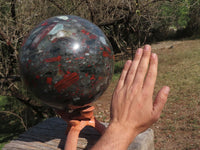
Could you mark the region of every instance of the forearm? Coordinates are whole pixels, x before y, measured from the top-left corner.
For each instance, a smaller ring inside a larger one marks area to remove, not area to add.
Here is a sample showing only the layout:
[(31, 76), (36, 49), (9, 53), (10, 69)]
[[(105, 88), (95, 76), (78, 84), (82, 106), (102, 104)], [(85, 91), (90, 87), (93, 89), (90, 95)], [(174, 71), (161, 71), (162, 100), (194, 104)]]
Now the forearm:
[(111, 125), (106, 129), (106, 131), (105, 132), (100, 139), (94, 146), (92, 149), (93, 150), (107, 150), (111, 149), (118, 150), (126, 150), (132, 141), (136, 136), (136, 133), (133, 131), (128, 131), (127, 129), (119, 128), (119, 126)]

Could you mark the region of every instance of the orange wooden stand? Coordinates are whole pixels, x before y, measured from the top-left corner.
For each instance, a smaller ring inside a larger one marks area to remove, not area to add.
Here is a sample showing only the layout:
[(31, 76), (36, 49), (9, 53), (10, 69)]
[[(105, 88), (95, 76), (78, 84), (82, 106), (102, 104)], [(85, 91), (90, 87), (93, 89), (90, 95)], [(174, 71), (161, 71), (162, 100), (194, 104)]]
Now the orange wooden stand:
[(61, 118), (67, 122), (67, 130), (66, 132), (67, 136), (64, 150), (76, 150), (78, 141), (79, 134), (82, 129), (87, 126), (91, 126), (95, 128), (99, 133), (103, 134), (105, 130), (105, 126), (95, 119), (93, 111), (95, 107), (88, 104), (87, 105), (81, 106), (72, 106), (68, 107), (71, 109), (67, 112), (62, 110), (56, 110), (56, 113), (61, 116)]

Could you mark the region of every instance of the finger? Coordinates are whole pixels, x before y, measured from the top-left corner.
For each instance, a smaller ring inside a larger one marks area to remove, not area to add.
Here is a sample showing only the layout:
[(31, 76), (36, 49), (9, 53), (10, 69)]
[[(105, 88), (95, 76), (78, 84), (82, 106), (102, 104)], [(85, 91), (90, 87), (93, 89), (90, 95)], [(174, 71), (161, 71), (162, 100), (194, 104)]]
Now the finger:
[(155, 121), (157, 121), (159, 118), (165, 104), (167, 100), (167, 99), (170, 89), (168, 86), (164, 86), (158, 93), (156, 98), (153, 104), (153, 116)]
[(130, 86), (132, 83), (134, 79), (138, 65), (142, 56), (143, 51), (144, 50), (140, 48), (138, 49), (137, 50), (135, 56), (135, 57), (129, 70), (127, 76), (125, 80), (126, 80), (125, 83), (127, 86)]
[(143, 88), (144, 92), (148, 93), (147, 97), (148, 95), (148, 97), (151, 96), (152, 98), (153, 93), (156, 80), (157, 75), (158, 59), (156, 54), (154, 53), (151, 54), (149, 69), (146, 77), (146, 78), (144, 82)]
[(124, 66), (124, 68), (121, 74), (120, 78), (118, 82), (117, 89), (121, 89), (123, 87), (125, 79), (126, 79), (127, 73), (132, 63), (132, 61), (131, 60), (127, 60)]
[(143, 54), (139, 64), (137, 70), (135, 77), (133, 86), (136, 86), (136, 88), (142, 88), (143, 86), (144, 79), (148, 68), (150, 58), (151, 52), (151, 46), (147, 45), (145, 45), (143, 52)]

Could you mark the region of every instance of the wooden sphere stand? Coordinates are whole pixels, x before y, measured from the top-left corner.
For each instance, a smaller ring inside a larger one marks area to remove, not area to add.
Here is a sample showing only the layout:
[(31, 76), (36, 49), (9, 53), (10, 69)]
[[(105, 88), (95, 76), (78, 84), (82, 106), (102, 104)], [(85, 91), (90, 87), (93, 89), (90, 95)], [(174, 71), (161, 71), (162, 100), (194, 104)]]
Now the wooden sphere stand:
[(60, 110), (55, 110), (57, 114), (61, 116), (61, 118), (67, 122), (67, 128), (66, 132), (67, 136), (64, 150), (76, 150), (79, 136), (79, 134), (83, 128), (87, 126), (91, 126), (95, 128), (100, 134), (103, 134), (105, 130), (106, 129), (104, 125), (99, 122), (94, 116), (93, 109), (94, 111), (94, 106), (92, 106), (89, 104), (82, 106), (69, 106), (69, 110), (68, 111)]

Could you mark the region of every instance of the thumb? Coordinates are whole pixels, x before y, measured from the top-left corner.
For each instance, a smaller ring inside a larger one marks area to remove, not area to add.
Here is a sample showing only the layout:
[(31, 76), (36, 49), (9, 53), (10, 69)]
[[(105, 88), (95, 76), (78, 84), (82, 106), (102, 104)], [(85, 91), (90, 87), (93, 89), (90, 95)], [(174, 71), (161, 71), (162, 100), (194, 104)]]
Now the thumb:
[(168, 86), (163, 86), (165, 87), (161, 87), (163, 88), (159, 91), (153, 104), (153, 116), (154, 116), (156, 121), (159, 119), (160, 115), (165, 104), (167, 100), (167, 99), (170, 89)]

